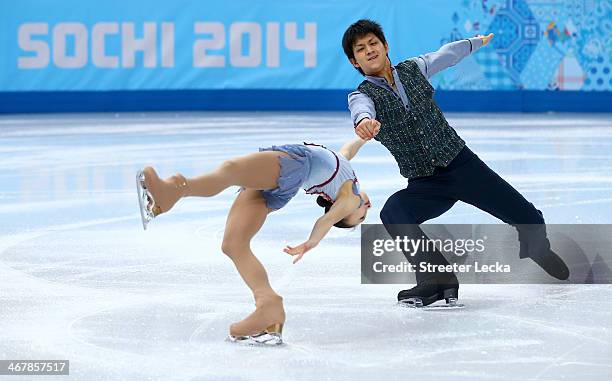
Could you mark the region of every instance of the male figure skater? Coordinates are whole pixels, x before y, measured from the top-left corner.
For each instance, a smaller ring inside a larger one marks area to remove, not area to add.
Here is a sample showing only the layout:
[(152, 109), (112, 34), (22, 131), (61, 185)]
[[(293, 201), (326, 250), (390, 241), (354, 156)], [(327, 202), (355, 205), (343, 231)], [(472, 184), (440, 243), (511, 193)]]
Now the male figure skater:
[[(446, 212), (459, 200), (469, 203), (517, 228), (520, 242), (520, 258), (531, 258), (551, 276), (563, 280), (569, 278), (569, 270), (561, 258), (551, 251), (542, 213), (476, 156), (448, 123), (433, 98), (433, 89), (428, 80), (431, 76), (455, 64), (488, 43), (493, 38), (493, 34), (471, 38), (446, 44), (437, 51), (406, 60), (394, 66), (388, 56), (389, 47), (379, 23), (363, 19), (352, 24), (345, 32), (342, 43), (344, 51), (350, 62), (366, 79), (349, 95), (348, 102), (356, 134), (365, 139), (375, 138), (389, 150), (399, 165), (400, 172), (408, 181), (407, 187), (393, 194), (386, 202), (380, 214), (383, 224), (393, 238), (406, 236), (416, 240), (426, 237), (418, 225)], [(439, 251), (429, 252), (403, 253), (416, 270), (416, 287), (398, 292), (398, 301), (425, 306), (443, 298), (448, 303), (458, 298), (458, 281), (454, 273), (421, 272), (419, 264), (424, 262), (436, 265), (449, 265)]]

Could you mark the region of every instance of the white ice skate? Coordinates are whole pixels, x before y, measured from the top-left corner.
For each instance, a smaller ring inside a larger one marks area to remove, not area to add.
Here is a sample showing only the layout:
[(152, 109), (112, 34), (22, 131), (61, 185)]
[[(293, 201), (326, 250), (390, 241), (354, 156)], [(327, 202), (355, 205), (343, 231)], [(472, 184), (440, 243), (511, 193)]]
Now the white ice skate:
[(152, 210), (149, 206), (149, 204), (153, 205), (153, 198), (152, 196), (146, 187), (144, 180), (145, 180), (143, 171), (139, 170), (136, 175), (136, 182), (138, 198), (139, 205), (141, 218), (144, 230), (146, 230), (147, 226), (150, 222), (155, 216)]
[(227, 341), (234, 343), (245, 345), (254, 346), (277, 346), (283, 344), (282, 336), (282, 332), (283, 324), (274, 324), (266, 329), (264, 332), (259, 333), (255, 335), (245, 336), (236, 336), (228, 335)]

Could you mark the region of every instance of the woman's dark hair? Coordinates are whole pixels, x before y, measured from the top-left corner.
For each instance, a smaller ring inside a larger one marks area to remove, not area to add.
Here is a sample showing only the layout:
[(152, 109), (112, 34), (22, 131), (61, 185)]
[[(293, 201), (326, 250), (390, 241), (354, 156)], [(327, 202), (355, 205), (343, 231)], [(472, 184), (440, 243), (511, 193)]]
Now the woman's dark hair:
[[(373, 33), (383, 44), (387, 43), (381, 26), (377, 22), (367, 19), (361, 19), (349, 26), (345, 32), (342, 39), (342, 45), (346, 56), (350, 59), (354, 59), (353, 47), (357, 40), (369, 33)], [(365, 75), (361, 68), (355, 68), (363, 75)]]
[[(322, 207), (323, 207), (325, 211), (324, 213), (328, 213), (333, 203), (321, 196), (318, 196), (316, 200), (317, 204)], [(345, 220), (343, 219), (333, 225), (336, 227), (341, 228), (353, 228), (354, 226), (355, 225), (350, 225), (343, 221)]]

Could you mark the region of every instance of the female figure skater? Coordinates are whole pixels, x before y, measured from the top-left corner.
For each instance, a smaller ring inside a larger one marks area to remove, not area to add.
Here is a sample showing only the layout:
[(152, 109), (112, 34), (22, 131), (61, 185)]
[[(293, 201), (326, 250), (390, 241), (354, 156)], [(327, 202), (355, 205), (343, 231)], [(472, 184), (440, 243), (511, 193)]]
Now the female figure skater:
[(243, 280), (253, 292), (256, 308), (248, 317), (229, 326), (230, 340), (256, 344), (282, 344), (282, 329), (285, 319), (282, 298), (271, 287), (265, 269), (252, 252), (250, 246), (251, 239), (261, 228), (268, 214), (285, 206), (301, 187), (309, 194), (319, 195), (317, 203), (325, 208), (325, 212), (315, 223), (309, 238), (303, 243), (295, 247), (287, 246), (284, 252), (295, 257), (293, 263), (299, 261), (306, 252), (315, 247), (332, 227), (354, 227), (364, 220), (371, 205), (365, 192), (360, 192), (357, 180), (349, 162), (366, 141), (359, 138), (345, 144), (338, 154), (319, 145), (304, 143), (261, 148), (259, 152), (225, 161), (214, 171), (192, 178), (177, 174), (164, 180), (160, 179), (153, 168), (147, 167), (136, 175), (141, 213), (144, 229), (153, 218), (169, 211), (180, 198), (193, 196), (211, 197), (231, 186), (241, 186), (242, 190), (234, 201), (228, 215), (221, 249), (234, 263)]

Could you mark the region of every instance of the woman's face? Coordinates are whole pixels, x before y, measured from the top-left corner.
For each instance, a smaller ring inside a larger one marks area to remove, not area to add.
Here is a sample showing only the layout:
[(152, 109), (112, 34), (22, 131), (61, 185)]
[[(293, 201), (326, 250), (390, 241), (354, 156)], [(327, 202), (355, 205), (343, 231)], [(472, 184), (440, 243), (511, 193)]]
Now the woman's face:
[(361, 191), (360, 193), (361, 197), (364, 201), (362, 205), (349, 215), (342, 220), (347, 224), (354, 226), (358, 225), (364, 221), (367, 215), (368, 210), (371, 206), (370, 200), (365, 192)]

